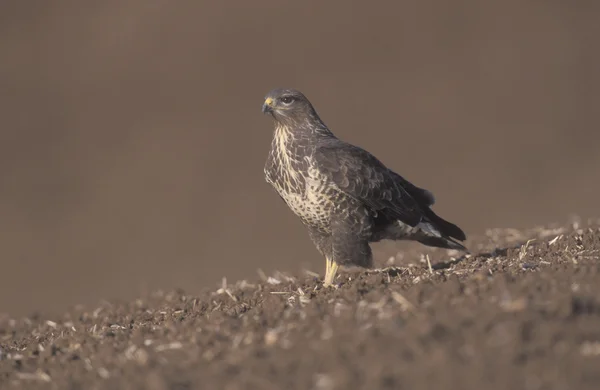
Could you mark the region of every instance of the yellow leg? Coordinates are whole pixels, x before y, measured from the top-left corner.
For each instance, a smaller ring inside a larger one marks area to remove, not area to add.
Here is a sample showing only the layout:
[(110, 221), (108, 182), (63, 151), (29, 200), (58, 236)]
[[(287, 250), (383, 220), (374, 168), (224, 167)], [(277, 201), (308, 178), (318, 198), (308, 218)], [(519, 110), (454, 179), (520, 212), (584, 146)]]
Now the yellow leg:
[(326, 271), (324, 279), (324, 284), (323, 282), (324, 287), (329, 287), (333, 286), (333, 283), (339, 267), (337, 263), (334, 261), (327, 258), (326, 261)]

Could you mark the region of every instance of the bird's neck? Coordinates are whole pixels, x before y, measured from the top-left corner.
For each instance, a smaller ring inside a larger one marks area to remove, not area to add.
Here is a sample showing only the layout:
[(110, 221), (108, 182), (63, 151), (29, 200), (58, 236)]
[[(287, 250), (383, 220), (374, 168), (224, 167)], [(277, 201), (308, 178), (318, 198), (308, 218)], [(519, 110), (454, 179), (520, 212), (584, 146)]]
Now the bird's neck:
[(275, 128), (275, 138), (282, 138), (299, 146), (302, 145), (309, 145), (321, 138), (330, 138), (335, 137), (334, 135), (318, 116), (315, 112), (311, 115), (302, 119), (290, 118), (286, 118), (276, 121)]
[(275, 127), (273, 138), (273, 149), (279, 153), (291, 157), (290, 155), (299, 152), (299, 149), (304, 149), (310, 147), (311, 143), (310, 138), (303, 131), (299, 131), (295, 128), (285, 124), (278, 122)]

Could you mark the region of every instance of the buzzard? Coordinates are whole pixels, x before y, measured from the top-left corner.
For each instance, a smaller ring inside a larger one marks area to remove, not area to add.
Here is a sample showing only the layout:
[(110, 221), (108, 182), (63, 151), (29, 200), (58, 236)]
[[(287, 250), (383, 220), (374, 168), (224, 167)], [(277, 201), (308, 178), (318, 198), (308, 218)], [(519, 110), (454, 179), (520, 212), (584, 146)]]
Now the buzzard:
[(323, 286), (332, 286), (339, 266), (353, 265), (368, 268), (372, 266), (372, 254), (369, 243), (386, 239), (393, 240), (414, 240), (428, 246), (462, 250), (467, 250), (460, 242), (466, 239), (465, 233), (457, 226), (439, 217), (430, 209), (435, 201), (432, 193), (414, 185), (387, 167), (366, 150), (343, 141), (336, 137), (320, 118), (311, 103), (300, 91), (292, 89), (274, 89), (266, 95), (262, 109), (263, 113), (270, 115), (274, 120), (275, 129), (270, 152), (264, 168), (265, 179), (272, 186), (287, 205), (308, 229), (309, 236), (318, 250), (327, 259)]

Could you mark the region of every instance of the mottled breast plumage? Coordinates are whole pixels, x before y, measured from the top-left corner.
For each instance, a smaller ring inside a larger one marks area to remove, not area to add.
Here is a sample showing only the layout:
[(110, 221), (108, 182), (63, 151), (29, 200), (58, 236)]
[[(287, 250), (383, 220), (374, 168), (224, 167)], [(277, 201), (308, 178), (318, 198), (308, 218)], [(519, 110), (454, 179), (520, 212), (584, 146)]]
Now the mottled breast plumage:
[(292, 134), (283, 127), (278, 127), (275, 132), (271, 150), (265, 166), (265, 180), (271, 184), (291, 210), (307, 225), (328, 232), (330, 215), (338, 203), (340, 195), (318, 168), (314, 157), (315, 147), (306, 140), (294, 139)]

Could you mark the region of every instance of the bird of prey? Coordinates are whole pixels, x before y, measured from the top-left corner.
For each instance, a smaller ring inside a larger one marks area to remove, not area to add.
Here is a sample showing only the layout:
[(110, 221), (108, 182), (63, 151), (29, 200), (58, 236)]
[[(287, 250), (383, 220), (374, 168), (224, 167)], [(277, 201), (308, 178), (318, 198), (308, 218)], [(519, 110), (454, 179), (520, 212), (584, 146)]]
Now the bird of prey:
[(300, 91), (293, 89), (274, 89), (266, 95), (262, 108), (263, 113), (268, 114), (273, 118), (275, 127), (271, 148), (264, 170), (265, 178), (287, 205), (308, 229), (309, 236), (318, 250), (326, 258), (326, 269), (323, 286), (332, 286), (339, 266), (372, 267), (372, 254), (369, 243), (386, 239), (393, 240), (414, 240), (428, 246), (462, 250), (467, 250), (458, 240), (462, 241), (466, 239), (465, 233), (457, 226), (439, 217), (430, 209), (436, 200), (430, 191), (417, 187), (387, 167), (366, 150), (343, 141), (335, 136), (320, 118), (313, 106)]

